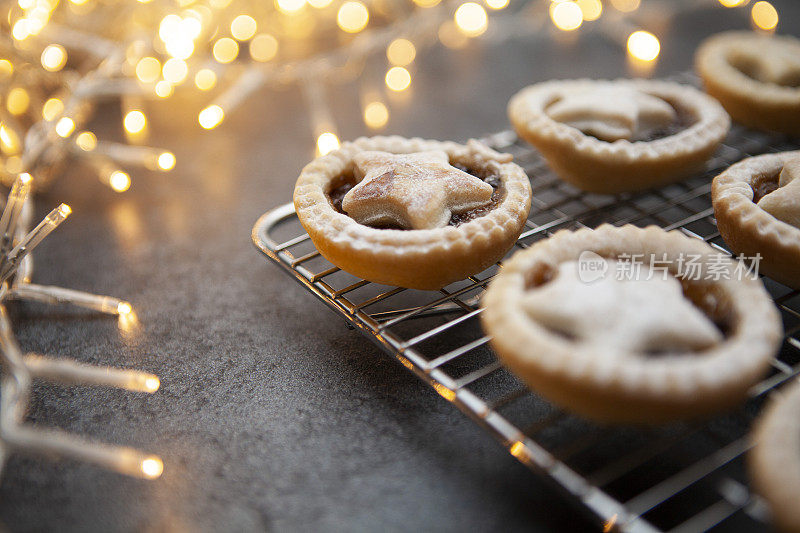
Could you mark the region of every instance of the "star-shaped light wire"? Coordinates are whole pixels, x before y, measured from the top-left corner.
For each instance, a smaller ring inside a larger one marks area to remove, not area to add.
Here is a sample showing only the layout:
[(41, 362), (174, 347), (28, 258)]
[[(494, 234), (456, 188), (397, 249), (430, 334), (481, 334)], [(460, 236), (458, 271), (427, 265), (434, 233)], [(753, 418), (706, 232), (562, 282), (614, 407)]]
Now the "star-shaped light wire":
[(475, 177), (450, 165), (447, 154), (441, 150), (398, 155), (379, 151), (366, 151), (355, 156), (354, 160), (356, 167), (365, 177), (345, 195), (342, 206), (344, 211), (359, 223), (367, 225), (390, 224), (412, 229), (426, 229), (446, 226), (453, 213), (461, 213), (490, 203), (493, 189), (490, 185)]
[(53, 210), (31, 231), (27, 230), (31, 207), (27, 200), (32, 180), (30, 174), (20, 174), (15, 181), (0, 219), (0, 358), (3, 363), (2, 394), (0, 398), (0, 469), (11, 452), (63, 456), (94, 463), (125, 474), (147, 478), (158, 478), (164, 468), (161, 459), (127, 447), (117, 447), (88, 441), (63, 431), (54, 429), (38, 429), (24, 422), (33, 378), (68, 384), (99, 385), (152, 393), (161, 386), (157, 376), (143, 372), (88, 365), (65, 359), (55, 359), (41, 355), (23, 353), (14, 336), (4, 301), (17, 299), (41, 301), (51, 303), (68, 303), (123, 317), (133, 313), (130, 303), (112, 297), (95, 295), (58, 287), (43, 286), (30, 283), (32, 268), (31, 251), (70, 215), (71, 209), (64, 203)]

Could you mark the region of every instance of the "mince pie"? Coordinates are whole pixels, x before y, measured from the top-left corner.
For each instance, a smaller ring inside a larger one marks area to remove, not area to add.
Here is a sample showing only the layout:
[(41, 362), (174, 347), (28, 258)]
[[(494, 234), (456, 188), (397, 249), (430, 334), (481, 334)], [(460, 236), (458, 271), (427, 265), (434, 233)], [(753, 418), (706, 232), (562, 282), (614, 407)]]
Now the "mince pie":
[(729, 117), (716, 101), (693, 88), (670, 82), (639, 80), (572, 80), (544, 82), (525, 88), (512, 98), (508, 107), (509, 118), (518, 134), (538, 149), (559, 177), (577, 187), (594, 193), (616, 193), (657, 187), (686, 177), (703, 166), (727, 134), (730, 124)]
[(696, 55), (696, 69), (701, 77), (706, 91), (721, 103), (733, 119), (750, 127), (796, 135), (800, 134), (800, 40), (787, 36), (764, 35), (753, 32), (733, 31), (712, 36), (701, 45)]
[(733, 252), (751, 258), (759, 257), (759, 267), (761, 272), (792, 288), (800, 289), (800, 151), (761, 155), (746, 159), (732, 166), (713, 180), (712, 199), (715, 216), (720, 233)]
[(436, 289), (484, 270), (502, 258), (520, 235), (528, 215), (531, 201), (530, 183), (522, 168), (513, 163), (510, 155), (497, 153), (477, 141), (461, 144), (397, 137), (372, 137), (344, 143), (341, 148), (311, 162), (302, 171), (294, 190), (294, 202), (298, 217), (320, 253), (332, 263), (357, 276), (378, 283), (421, 289)]
[(567, 409), (598, 421), (649, 423), (700, 416), (733, 406), (745, 398), (748, 390), (765, 373), (783, 338), (780, 316), (760, 281), (740, 271), (741, 263), (715, 250), (702, 241), (656, 227), (643, 228), (602, 226), (595, 230), (561, 231), (510, 258), (490, 285), (482, 301), (482, 322), (501, 361), (538, 393)]
[(765, 499), (770, 509), (775, 526), (782, 531), (800, 533), (800, 453), (800, 382), (796, 381), (786, 390), (780, 390), (757, 421), (753, 439), (754, 447), (750, 453), (748, 464), (756, 491)]

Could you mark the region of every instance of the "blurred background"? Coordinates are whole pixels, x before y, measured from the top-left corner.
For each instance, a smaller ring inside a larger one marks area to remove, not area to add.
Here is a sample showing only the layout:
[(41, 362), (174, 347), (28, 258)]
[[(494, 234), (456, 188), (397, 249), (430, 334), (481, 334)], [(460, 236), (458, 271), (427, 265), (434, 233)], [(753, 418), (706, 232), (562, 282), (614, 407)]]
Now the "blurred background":
[(698, 0), (477, 0), (473, 2), (425, 0), (197, 0), (23, 0), (6, 4), (0, 58), (0, 143), (3, 179), (8, 185), (20, 171), (33, 174), (36, 220), (64, 201), (72, 207), (72, 217), (36, 249), (35, 282), (116, 296), (132, 303), (134, 315), (118, 320), (71, 307), (24, 302), (8, 307), (22, 349), (72, 358), (82, 362), (140, 369), (159, 375), (161, 390), (148, 396), (90, 388), (35, 385), (27, 421), (157, 453), (165, 465), (158, 481), (128, 478), (84, 463), (11, 455), (5, 466), (0, 491), (0, 520), (11, 530), (194, 531), (198, 530), (505, 529), (575, 530), (593, 527), (465, 417), (358, 335), (256, 253), (250, 242), (250, 229), (260, 213), (291, 200), (294, 179), (310, 159), (360, 135), (395, 134), (461, 141), (510, 128), (504, 110), (510, 96), (528, 84), (554, 78), (657, 77), (690, 70), (696, 45), (712, 33), (732, 29), (799, 35), (800, 7), (796, 1)]

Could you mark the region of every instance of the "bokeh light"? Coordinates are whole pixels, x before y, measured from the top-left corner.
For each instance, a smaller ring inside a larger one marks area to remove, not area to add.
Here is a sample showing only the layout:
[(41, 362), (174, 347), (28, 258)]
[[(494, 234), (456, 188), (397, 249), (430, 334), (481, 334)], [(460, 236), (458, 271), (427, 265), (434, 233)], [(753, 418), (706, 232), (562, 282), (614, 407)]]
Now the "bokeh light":
[(385, 77), (385, 82), (388, 88), (396, 92), (400, 92), (405, 90), (411, 85), (411, 77), (409, 72), (405, 67), (396, 66), (389, 69)]
[(278, 42), (276, 38), (269, 34), (259, 34), (252, 39), (249, 50), (251, 56), (255, 61), (264, 62), (268, 61), (274, 58), (278, 51)]
[(86, 151), (91, 151), (95, 149), (97, 145), (97, 138), (92, 132), (88, 131), (83, 131), (76, 136), (75, 143), (81, 150)]
[(242, 14), (234, 18), (230, 25), (231, 33), (234, 38), (241, 41), (245, 41), (251, 39), (255, 34), (257, 30), (257, 23), (254, 18), (246, 14)]
[(156, 81), (159, 77), (161, 73), (161, 64), (159, 60), (154, 57), (144, 57), (137, 62), (136, 69), (136, 75), (139, 80), (146, 83), (151, 83)]
[(655, 60), (658, 56), (660, 52), (660, 43), (657, 37), (651, 33), (646, 31), (635, 31), (629, 37), (627, 41), (627, 49), (630, 55), (635, 58), (647, 62)]
[(774, 31), (779, 21), (779, 16), (777, 11), (773, 5), (766, 1), (758, 1), (753, 6), (751, 10), (751, 15), (754, 26), (760, 30), (769, 31)]
[(641, 4), (641, 0), (611, 0), (612, 6), (616, 9), (623, 12), (631, 12), (637, 10)]
[(589, 22), (597, 20), (601, 17), (603, 8), (601, 0), (576, 0), (577, 5), (579, 6), (582, 12), (582, 16), (583, 20)]
[(341, 5), (337, 14), (337, 25), (344, 31), (350, 33), (356, 33), (364, 29), (368, 23), (369, 19), (369, 14), (366, 6), (358, 0), (348, 0)]
[(415, 59), (416, 53), (416, 48), (412, 42), (403, 38), (399, 38), (392, 41), (387, 48), (386, 54), (388, 59), (392, 64), (400, 66), (405, 66), (411, 63)]
[(239, 45), (233, 38), (223, 37), (215, 42), (213, 48), (213, 55), (216, 61), (225, 64), (229, 63), (235, 60), (239, 52)]
[(485, 0), (487, 5), (490, 9), (497, 10), (503, 9), (508, 6), (510, 0)]
[(388, 109), (384, 103), (379, 101), (372, 101), (365, 106), (364, 111), (364, 121), (367, 126), (373, 129), (378, 129), (384, 127), (387, 123), (389, 119), (389, 113)]
[(8, 92), (6, 102), (6, 107), (9, 113), (16, 116), (24, 114), (28, 110), (30, 103), (30, 97), (26, 89), (19, 87), (14, 87)]
[(466, 35), (473, 37), (480, 35), (485, 32), (488, 27), (488, 17), (484, 8), (480, 5), (474, 2), (467, 2), (458, 7), (454, 15), (454, 21), (459, 30)]
[(51, 44), (44, 49), (41, 55), (41, 63), (44, 69), (50, 72), (55, 72), (61, 70), (67, 62), (67, 52), (61, 45)]
[(139, 110), (132, 110), (125, 115), (123, 122), (124, 129), (129, 133), (133, 133), (134, 134), (142, 132), (146, 126), (146, 118), (143, 112)]
[(198, 116), (198, 123), (205, 129), (212, 129), (218, 126), (224, 120), (224, 110), (218, 105), (211, 105), (201, 111)]
[(325, 132), (318, 136), (317, 143), (317, 149), (320, 155), (324, 155), (334, 150), (339, 148), (340, 144), (338, 137), (334, 133), (330, 132)]
[(207, 68), (203, 68), (198, 71), (195, 75), (194, 80), (196, 86), (201, 90), (206, 91), (211, 89), (215, 86), (217, 81), (217, 77), (214, 71)]
[(582, 25), (583, 19), (583, 12), (576, 2), (572, 1), (561, 1), (551, 5), (550, 16), (554, 25), (559, 29), (563, 31), (572, 31), (577, 29)]

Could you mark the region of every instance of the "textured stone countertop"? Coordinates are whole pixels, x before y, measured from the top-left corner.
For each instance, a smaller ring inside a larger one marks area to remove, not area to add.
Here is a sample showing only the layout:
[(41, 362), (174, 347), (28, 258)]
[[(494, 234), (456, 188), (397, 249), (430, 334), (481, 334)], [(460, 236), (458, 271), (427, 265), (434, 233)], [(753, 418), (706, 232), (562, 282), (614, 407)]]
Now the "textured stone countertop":
[[(171, 174), (133, 173), (134, 184), (128, 194), (114, 194), (77, 166), (37, 201), (39, 216), (62, 201), (71, 204), (75, 214), (37, 249), (35, 281), (121, 297), (134, 303), (141, 326), (137, 332), (122, 332), (114, 319), (66, 307), (24, 304), (10, 306), (16, 331), (24, 350), (152, 371), (161, 377), (162, 388), (153, 396), (89, 388), (36, 386), (30, 419), (107, 441), (142, 448), (164, 457), (164, 476), (155, 482), (131, 479), (84, 464), (14, 456), (7, 462), (0, 487), (0, 522), (10, 530), (123, 531), (382, 530), (582, 530), (592, 525), (467, 418), (356, 332), (253, 250), (249, 230), (261, 212), (290, 200), (294, 180), (313, 152), (307, 113), (297, 89), (260, 93), (214, 132), (200, 132), (193, 119), (201, 102), (172, 102), (151, 109), (151, 143), (174, 150), (179, 164)], [(392, 106), (388, 133), (458, 140), (508, 128), (504, 107), (510, 95), (528, 83), (553, 78), (626, 76), (624, 51), (617, 45), (588, 32), (570, 43), (530, 37), (491, 47), (477, 46), (461, 51), (434, 50), (420, 55), (412, 90)], [(658, 72), (665, 74), (690, 68), (692, 52), (702, 38), (719, 30), (748, 27), (748, 10), (709, 8), (656, 24), (664, 45)], [(363, 135), (356, 89), (345, 85), (330, 92), (341, 139)], [(800, 34), (800, 8), (794, 0), (775, 2), (782, 12), (781, 31)], [(119, 111), (111, 107), (102, 109), (97, 123), (102, 133), (118, 137)]]

